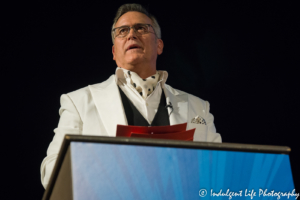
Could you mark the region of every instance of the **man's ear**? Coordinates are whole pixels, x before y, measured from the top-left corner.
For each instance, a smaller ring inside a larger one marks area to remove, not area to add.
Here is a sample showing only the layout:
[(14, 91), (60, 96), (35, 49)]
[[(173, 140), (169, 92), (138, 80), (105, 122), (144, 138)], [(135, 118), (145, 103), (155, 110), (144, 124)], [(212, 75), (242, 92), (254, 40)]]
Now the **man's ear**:
[(160, 55), (162, 54), (164, 45), (163, 41), (161, 39), (157, 39), (157, 54)]
[(114, 44), (112, 47), (113, 60), (115, 60), (115, 55)]

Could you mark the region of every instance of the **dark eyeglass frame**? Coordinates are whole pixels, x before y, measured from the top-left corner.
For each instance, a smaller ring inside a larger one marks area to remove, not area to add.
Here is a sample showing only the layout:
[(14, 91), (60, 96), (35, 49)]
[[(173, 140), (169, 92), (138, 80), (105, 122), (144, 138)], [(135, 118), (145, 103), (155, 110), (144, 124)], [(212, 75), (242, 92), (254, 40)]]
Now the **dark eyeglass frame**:
[[(136, 27), (138, 25), (147, 25), (148, 27), (148, 32), (143, 34), (140, 35), (142, 35), (150, 33), (152, 33), (158, 38), (152, 25), (150, 24), (136, 23), (138, 24), (134, 24), (133, 26), (123, 26), (117, 27), (113, 29), (112, 30), (114, 37), (114, 38), (118, 37), (119, 38), (123, 38), (127, 36), (130, 32), (131, 29), (133, 29), (136, 34), (141, 34), (137, 32)], [(116, 30), (122, 28), (126, 28), (124, 27), (129, 28), (129, 30), (127, 34), (123, 36), (117, 35), (119, 36), (116, 36), (116, 32), (115, 32)], [(151, 26), (154, 32), (151, 32), (149, 29)]]

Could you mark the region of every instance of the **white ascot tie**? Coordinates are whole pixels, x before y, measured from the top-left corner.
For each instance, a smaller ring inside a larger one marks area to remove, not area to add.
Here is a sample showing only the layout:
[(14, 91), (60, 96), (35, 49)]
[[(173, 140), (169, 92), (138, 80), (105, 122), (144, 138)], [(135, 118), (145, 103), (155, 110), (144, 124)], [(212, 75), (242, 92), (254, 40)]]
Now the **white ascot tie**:
[(146, 99), (154, 90), (157, 84), (159, 78), (159, 74), (156, 70), (156, 74), (152, 75), (145, 79), (143, 79), (136, 73), (131, 71), (127, 71), (128, 74), (130, 79), (130, 84), (134, 85), (133, 86), (144, 99)]

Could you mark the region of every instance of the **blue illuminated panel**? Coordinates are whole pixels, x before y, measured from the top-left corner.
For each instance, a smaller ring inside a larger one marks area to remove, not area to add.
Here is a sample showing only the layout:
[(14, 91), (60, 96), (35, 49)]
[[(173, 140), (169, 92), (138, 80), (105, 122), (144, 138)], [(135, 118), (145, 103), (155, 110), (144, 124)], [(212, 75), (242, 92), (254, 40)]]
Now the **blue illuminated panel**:
[[(128, 145), (72, 142), (71, 145), (71, 153), (73, 185), (73, 196), (74, 200), (104, 199), (105, 200), (135, 200), (139, 199), (144, 200), (163, 200), (168, 199), (175, 200), (184, 199), (189, 200), (198, 199), (207, 200), (211, 199), (220, 200), (226, 200), (230, 199), (229, 192), (241, 195), (231, 197), (231, 199), (247, 199), (251, 200), (251, 191), (253, 199), (276, 200), (278, 197), (258, 195), (263, 191), (267, 194), (273, 190), (276, 192), (291, 192), (294, 188), (290, 164), (288, 155), (278, 154), (225, 151), (192, 149)], [(288, 199), (282, 195), (280, 199)], [(253, 196), (254, 192), (256, 192), (256, 196)]]

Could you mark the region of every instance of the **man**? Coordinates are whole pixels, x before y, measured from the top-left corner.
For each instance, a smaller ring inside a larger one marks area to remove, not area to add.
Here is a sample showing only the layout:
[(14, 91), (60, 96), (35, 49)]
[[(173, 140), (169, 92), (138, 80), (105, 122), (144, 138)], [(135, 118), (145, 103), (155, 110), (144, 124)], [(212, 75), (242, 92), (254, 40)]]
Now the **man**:
[(133, 4), (126, 4), (120, 7), (116, 15), (112, 29), (112, 38), (113, 42), (112, 53), (117, 65), (116, 73), (107, 80), (99, 84), (92, 85), (61, 96), (60, 120), (58, 126), (54, 131), (55, 135), (47, 151), (47, 156), (43, 161), (41, 167), (41, 178), (43, 186), (46, 188), (65, 134), (97, 135), (102, 136), (116, 136), (116, 128), (117, 124), (127, 125), (150, 126), (154, 126), (171, 125), (184, 123), (188, 123), (188, 129), (196, 128), (194, 141), (221, 142), (221, 137), (216, 131), (213, 121), (213, 116), (209, 112), (209, 103), (187, 93), (174, 89), (165, 83), (168, 75), (166, 71), (156, 71), (156, 63), (157, 55), (162, 54), (164, 45), (161, 39), (160, 28), (155, 18), (149, 14), (141, 5)]

